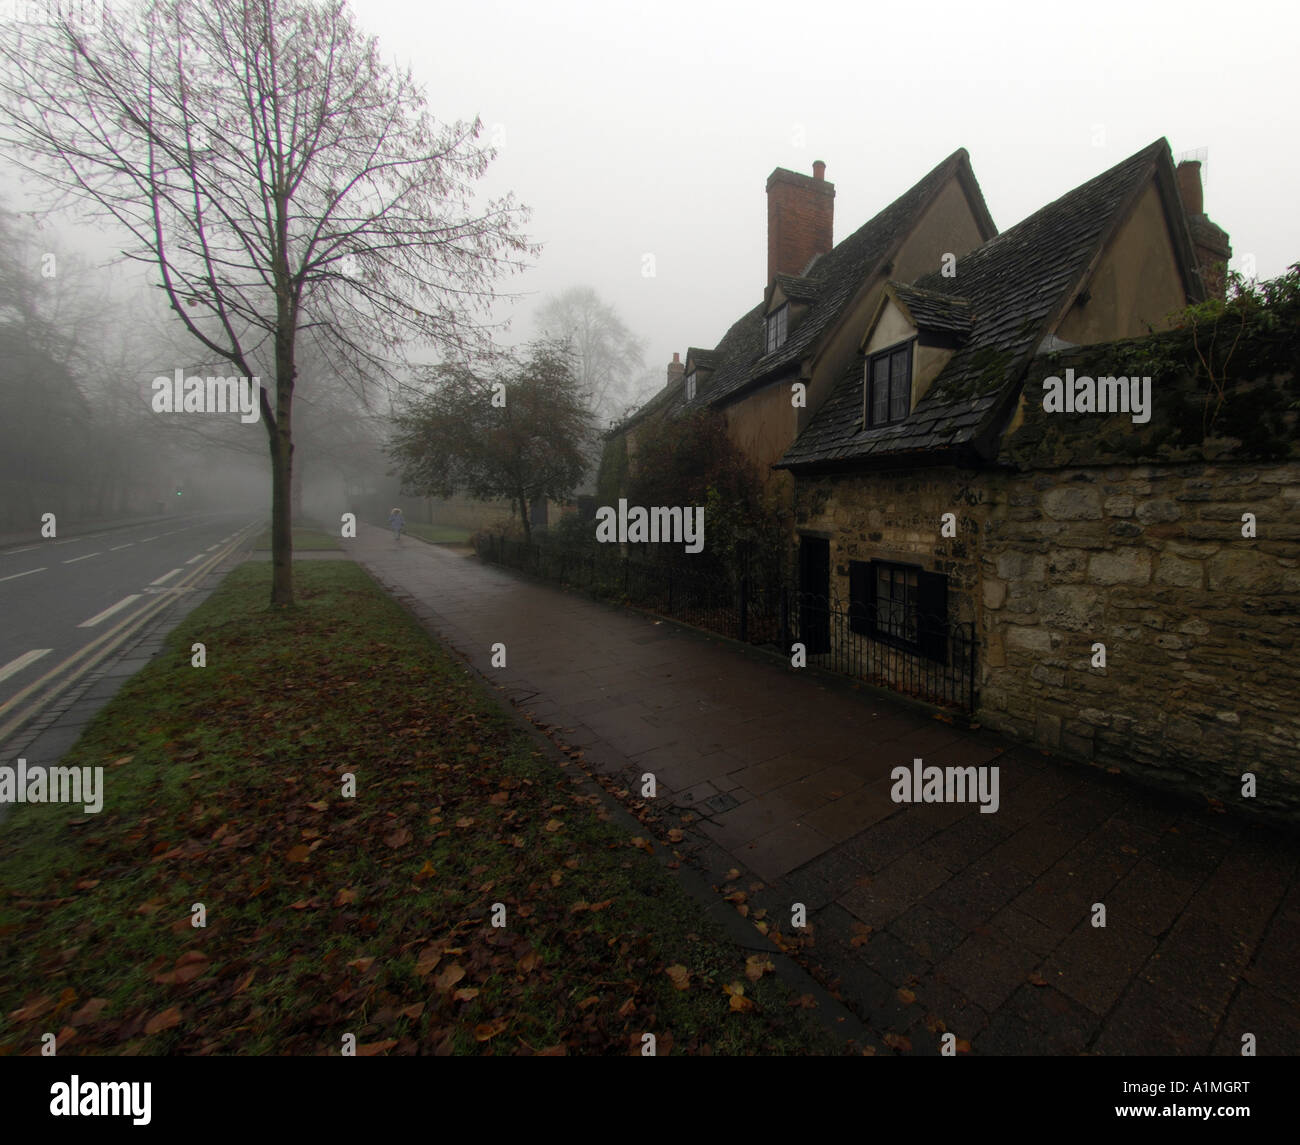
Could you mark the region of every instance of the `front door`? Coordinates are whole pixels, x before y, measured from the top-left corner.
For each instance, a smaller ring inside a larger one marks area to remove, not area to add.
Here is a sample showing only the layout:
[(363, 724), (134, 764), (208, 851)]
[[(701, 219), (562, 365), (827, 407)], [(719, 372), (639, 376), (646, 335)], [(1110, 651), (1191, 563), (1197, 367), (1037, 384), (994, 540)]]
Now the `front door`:
[(809, 656), (830, 651), (830, 547), (827, 539), (803, 536), (800, 543), (799, 584), (799, 639), (804, 643)]

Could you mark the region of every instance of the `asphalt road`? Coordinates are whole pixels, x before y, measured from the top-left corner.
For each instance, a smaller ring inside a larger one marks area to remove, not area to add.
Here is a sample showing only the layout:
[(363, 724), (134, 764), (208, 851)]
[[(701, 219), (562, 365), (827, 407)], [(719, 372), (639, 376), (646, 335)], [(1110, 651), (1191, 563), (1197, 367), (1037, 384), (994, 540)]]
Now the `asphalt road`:
[[(146, 523), (12, 545), (0, 550), (0, 719), (13, 718), (39, 699), (46, 685), (25, 697), (21, 695), (63, 663), (85, 658), (91, 646), (118, 625), (157, 606), (159, 599), (188, 577), (252, 521), (247, 513), (171, 514)], [(77, 669), (73, 662), (48, 682), (50, 688)]]

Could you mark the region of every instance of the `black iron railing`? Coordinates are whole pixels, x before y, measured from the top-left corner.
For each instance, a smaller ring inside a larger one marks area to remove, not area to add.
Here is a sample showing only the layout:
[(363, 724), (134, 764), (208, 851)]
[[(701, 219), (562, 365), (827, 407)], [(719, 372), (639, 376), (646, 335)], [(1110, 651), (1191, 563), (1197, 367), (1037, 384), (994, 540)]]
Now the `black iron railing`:
[(915, 615), (892, 631), (882, 630), (839, 601), (797, 592), (780, 575), (693, 568), (621, 555), (615, 546), (594, 549), (511, 541), (495, 535), (479, 535), (476, 550), (487, 561), (589, 592), (594, 596), (634, 606), (751, 644), (769, 646), (793, 657), (795, 644), (801, 644), (806, 663), (892, 690), (932, 705), (972, 712), (975, 707), (975, 641), (972, 623)]

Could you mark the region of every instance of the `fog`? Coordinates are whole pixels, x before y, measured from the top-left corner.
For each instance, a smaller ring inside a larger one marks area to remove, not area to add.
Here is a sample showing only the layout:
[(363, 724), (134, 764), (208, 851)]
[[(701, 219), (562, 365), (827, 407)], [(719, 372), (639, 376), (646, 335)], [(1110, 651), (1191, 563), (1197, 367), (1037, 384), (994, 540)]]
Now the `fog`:
[[(511, 191), (533, 211), (527, 231), (544, 249), (523, 274), (502, 282), (499, 339), (514, 346), (536, 333), (542, 303), (575, 286), (591, 286), (645, 346), (644, 365), (628, 383), (640, 399), (659, 388), (672, 353), (715, 345), (730, 324), (761, 298), (766, 256), (765, 178), (777, 165), (808, 173), (819, 158), (836, 186), (835, 241), (852, 232), (958, 147), (966, 147), (996, 225), (1005, 228), (1158, 137), (1167, 137), (1176, 156), (1195, 151), (1204, 161), (1206, 211), (1231, 236), (1235, 268), (1260, 279), (1279, 274), (1300, 255), (1300, 155), (1277, 141), (1295, 137), (1300, 119), (1290, 68), (1300, 22), (1294, 7), (1270, 4), (1196, 5), (1099, 3), (1084, 11), (1024, 4), (897, 6), (663, 3), (649, 9), (562, 0), (424, 5), (405, 0), (355, 0), (354, 11), (391, 62), (412, 68), (439, 120), (483, 118), (482, 139), (498, 151), (479, 187), (483, 200)], [(156, 268), (121, 260), (127, 236), (59, 210), (10, 170), (0, 182), (5, 371), (0, 383), (0, 530), (19, 530), (44, 510), (86, 519), (216, 507), (265, 513), (271, 496), (265, 427), (228, 413), (172, 417), (150, 405), (153, 379), (230, 372), (205, 354), (161, 301)], [(394, 379), (358, 388), (307, 346), (295, 404), (296, 508), (307, 515), (329, 516), (360, 498), (378, 505), (397, 496), (383, 451)], [(429, 361), (432, 352), (411, 346), (409, 357)]]

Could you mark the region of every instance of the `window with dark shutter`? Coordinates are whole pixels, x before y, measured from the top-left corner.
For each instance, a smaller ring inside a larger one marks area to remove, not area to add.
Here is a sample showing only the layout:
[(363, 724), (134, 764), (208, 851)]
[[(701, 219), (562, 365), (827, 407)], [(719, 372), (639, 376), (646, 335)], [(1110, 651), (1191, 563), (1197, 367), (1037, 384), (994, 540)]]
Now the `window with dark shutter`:
[[(864, 606), (858, 613), (862, 622), (861, 628), (855, 625), (855, 609), (851, 602), (850, 625), (853, 631), (863, 632), (884, 643), (919, 653), (927, 658), (944, 664), (948, 663), (947, 577), (943, 574), (926, 572), (918, 566), (879, 561), (867, 563), (852, 562), (850, 566), (850, 600), (862, 599)], [(863, 570), (858, 573), (855, 590), (855, 565)]]
[(867, 401), (867, 424), (871, 427), (903, 421), (910, 412), (913, 339), (903, 344), (873, 355), (868, 360), (866, 376), (868, 388)]

